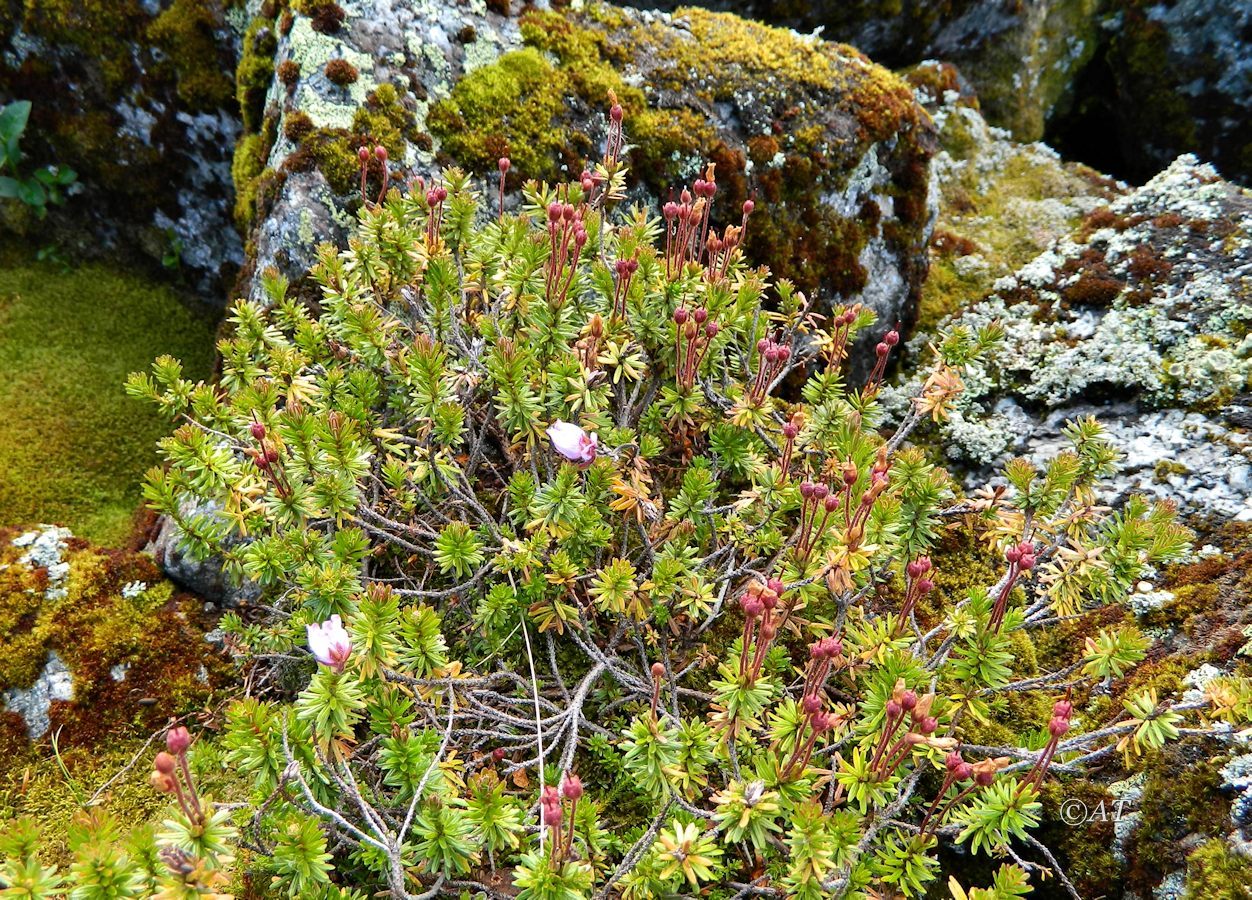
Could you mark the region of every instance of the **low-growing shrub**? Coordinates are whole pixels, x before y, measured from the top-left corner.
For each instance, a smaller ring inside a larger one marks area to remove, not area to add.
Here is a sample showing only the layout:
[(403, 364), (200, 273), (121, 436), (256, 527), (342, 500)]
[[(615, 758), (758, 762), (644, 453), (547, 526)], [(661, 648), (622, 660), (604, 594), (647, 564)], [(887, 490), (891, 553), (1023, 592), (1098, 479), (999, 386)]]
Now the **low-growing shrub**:
[[(1072, 446), (1043, 465), (1014, 459), (1001, 486), (967, 497), (907, 439), (924, 417), (943, 418), (970, 358), (993, 351), (998, 331), (954, 329), (935, 342), (925, 383), (903, 422), (886, 422), (876, 397), (898, 334), (884, 328), (868, 382), (850, 385), (841, 374), (856, 333), (876, 326), (869, 310), (838, 305), (825, 316), (802, 294), (746, 263), (737, 248), (763, 210), (750, 204), (725, 228), (709, 220), (717, 185), (712, 169), (659, 211), (625, 204), (620, 107), (611, 110), (604, 158), (570, 185), (526, 184), (510, 213), (504, 184), (481, 191), (458, 170), (371, 198), (374, 180), (363, 177), (359, 223), (346, 249), (324, 247), (314, 276), (322, 290), (321, 313), (310, 313), (272, 272), (264, 281), (269, 301), (234, 305), (218, 383), (191, 383), (169, 357), (128, 384), (180, 423), (160, 445), (168, 464), (149, 473), (147, 498), (181, 527), (188, 550), (262, 586), (265, 598), (249, 617), (227, 616), (232, 645), (251, 656), (248, 696), (228, 707), (222, 735), (203, 750), (252, 782), (251, 804), (225, 808), (196, 793), (183, 731), (155, 762), (154, 784), (178, 800), (156, 854), (130, 852), (128, 865), (182, 891), (215, 890), (237, 865), (291, 896), (517, 896), (525, 900), (692, 895), (713, 884), (732, 896), (920, 896), (937, 875), (940, 841), (999, 856), (1012, 844), (1044, 868), (1055, 862), (1032, 838), (1043, 780), (1117, 754), (1131, 758), (1177, 736), (1184, 720), (1247, 719), (1247, 684), (1217, 678), (1202, 701), (1173, 702), (1150, 691), (1129, 692), (1114, 721), (1085, 721), (1081, 696), (1126, 677), (1147, 643), (1130, 624), (1098, 631), (1061, 671), (1038, 672), (1021, 652), (1023, 636), (1125, 596), (1147, 566), (1179, 557), (1190, 540), (1169, 506), (1133, 497), (1116, 513), (1098, 504), (1097, 487), (1117, 456), (1094, 420), (1069, 425)], [(990, 582), (944, 595), (939, 541), (964, 529), (1002, 566)], [(962, 745), (1010, 699), (1041, 711), (1018, 746)], [(1013, 898), (1030, 890), (1025, 869), (1006, 864), (974, 898)], [(9, 842), (10, 880), (34, 844)]]

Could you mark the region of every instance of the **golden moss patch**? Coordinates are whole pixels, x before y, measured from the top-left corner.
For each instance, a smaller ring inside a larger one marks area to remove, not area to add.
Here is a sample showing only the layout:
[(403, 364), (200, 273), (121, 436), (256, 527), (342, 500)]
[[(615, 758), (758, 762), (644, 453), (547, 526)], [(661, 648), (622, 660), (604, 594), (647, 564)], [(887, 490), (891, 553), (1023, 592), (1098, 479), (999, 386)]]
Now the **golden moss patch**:
[(140, 477), (156, 460), (155, 443), (169, 428), (155, 411), (126, 397), (121, 387), (129, 371), (146, 368), (157, 354), (170, 353), (184, 359), (187, 378), (205, 378), (212, 368), (213, 326), (208, 318), (190, 312), (169, 289), (135, 274), (124, 274), (104, 265), (90, 264), (65, 272), (52, 265), (35, 263), (29, 248), (0, 248), (0, 436), (0, 522), (15, 526), (56, 521), (97, 542), (120, 544), (131, 529), (134, 515), (141, 503)]

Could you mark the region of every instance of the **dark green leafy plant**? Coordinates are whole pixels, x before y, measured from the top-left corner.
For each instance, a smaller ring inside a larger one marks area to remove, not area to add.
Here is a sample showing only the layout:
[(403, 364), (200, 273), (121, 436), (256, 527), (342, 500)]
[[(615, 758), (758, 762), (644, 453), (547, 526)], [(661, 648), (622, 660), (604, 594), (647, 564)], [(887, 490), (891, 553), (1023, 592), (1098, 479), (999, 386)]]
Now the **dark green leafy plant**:
[(32, 106), (31, 101), (19, 100), (0, 107), (0, 199), (15, 199), (33, 209), (40, 218), (45, 217), (48, 205), (62, 205), (65, 201), (65, 190), (77, 180), (77, 173), (69, 166), (49, 165), (40, 167), (27, 175), (22, 174), (20, 167), (23, 157), (20, 147), (20, 141), (26, 130)]

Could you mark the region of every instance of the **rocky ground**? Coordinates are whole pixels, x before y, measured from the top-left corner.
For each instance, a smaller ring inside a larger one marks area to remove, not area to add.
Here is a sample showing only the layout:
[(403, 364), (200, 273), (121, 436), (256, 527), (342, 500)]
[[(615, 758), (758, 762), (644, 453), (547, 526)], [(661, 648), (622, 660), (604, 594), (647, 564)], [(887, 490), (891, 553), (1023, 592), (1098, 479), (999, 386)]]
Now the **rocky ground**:
[[(85, 187), (52, 226), (72, 246), (128, 247), (160, 258), (177, 238), (184, 280), (223, 304), (230, 293), (257, 295), (260, 272), (274, 266), (298, 283), (322, 241), (341, 242), (359, 199), (358, 148), (384, 144), (401, 180), (463, 165), (493, 191), (497, 158), (510, 156), (512, 180), (570, 174), (603, 138), (602, 113), (611, 95), (625, 106), (639, 198), (692, 178), (715, 160), (723, 218), (751, 195), (763, 212), (748, 251), (819, 299), (860, 300), (914, 328), (908, 359), (916, 362), (934, 330), (951, 322), (1005, 324), (1006, 346), (994, 363), (965, 372), (967, 392), (950, 420), (921, 439), (972, 487), (1012, 454), (1042, 455), (1057, 448), (1066, 419), (1096, 415), (1125, 453), (1108, 502), (1139, 492), (1177, 502), (1201, 533), (1193, 561), (1140, 586), (1128, 607), (1159, 642), (1142, 678), (1179, 693), (1234, 665), (1247, 640), (1247, 564), (1252, 561), (1252, 361), (1252, 195), (1221, 175), (1248, 178), (1246, 8), (1201, 15), (1198, 3), (1147, 4), (1137, 0), (950, 4), (928, 19), (927, 4), (905, 3), (886, 16), (872, 4), (728, 4), (854, 42), (859, 49), (702, 10), (657, 13), (582, 3), (561, 11), (497, 2), (386, 0), (135, 3), (82, 7), (82, 29), (62, 28), (53, 3), (8, 4), (0, 21), (5, 42), (0, 87), (15, 93), (44, 78), (74, 102), (40, 111), (32, 152), (75, 163)], [(0, 542), (0, 631), (10, 638), (0, 675), (7, 778), (27, 781), (2, 814), (27, 810), (30, 784), (47, 784), (50, 734), (77, 746), (83, 780), (98, 774), (105, 742), (138, 741), (160, 723), (147, 698), (176, 693), (181, 712), (205, 711), (226, 667), (212, 631), (218, 608), (256, 598), (224, 582), (219, 565), (186, 559), (167, 525), (148, 555), (94, 548), (25, 512)], [(1236, 740), (1219, 747), (1184, 745), (1134, 779), (1081, 785), (1092, 797), (1125, 798), (1132, 815), (1106, 828), (1060, 835), (1067, 864), (1093, 896), (1202, 896), (1204, 866), (1228, 865), (1252, 834), (1252, 753)], [(1141, 147), (1142, 186), (1134, 187), (1032, 142), (1050, 130), (1073, 147), (1075, 124), (1097, 120), (1112, 95), (1116, 142)], [(1188, 772), (1175, 789), (1196, 807), (1179, 814), (1161, 794), (1178, 768)], [(1114, 93), (1083, 93), (1082, 78), (1106, 73)], [(28, 232), (35, 226), (10, 205), (6, 221)], [(909, 388), (908, 362), (894, 391), (899, 403)], [(885, 54), (898, 73), (869, 62)]]

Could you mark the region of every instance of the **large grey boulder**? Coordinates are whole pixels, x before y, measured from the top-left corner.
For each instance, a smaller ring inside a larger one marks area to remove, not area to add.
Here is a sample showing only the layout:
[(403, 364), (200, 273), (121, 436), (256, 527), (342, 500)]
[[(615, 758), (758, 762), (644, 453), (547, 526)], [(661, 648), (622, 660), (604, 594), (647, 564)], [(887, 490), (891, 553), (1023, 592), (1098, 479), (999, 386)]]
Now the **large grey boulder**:
[[(273, 266), (297, 284), (310, 266), (318, 241), (339, 241), (359, 201), (357, 150), (378, 140), (389, 148), (394, 184), (456, 164), (484, 177), (492, 194), (498, 156), (513, 159), (511, 179), (572, 177), (600, 153), (610, 90), (624, 105), (636, 196), (655, 198), (700, 176), (710, 161), (717, 163), (718, 218), (737, 222), (743, 201), (753, 195), (759, 208), (746, 245), (750, 256), (821, 300), (866, 302), (886, 321), (911, 323), (924, 276), (931, 221), (928, 164), (935, 145), (932, 126), (905, 83), (851, 48), (697, 9), (671, 16), (587, 3), (579, 12), (529, 9), (519, 17), (501, 13), (502, 3), (452, 5), (415, 0), (361, 0), (343, 6), (346, 17), (337, 28), (302, 14), (274, 20), (276, 77), (266, 96), (263, 123), (245, 139), (236, 171), (251, 175), (240, 187), (251, 254), (243, 288), (260, 299), (259, 273)], [(378, 167), (371, 163), (370, 186), (377, 189)]]

